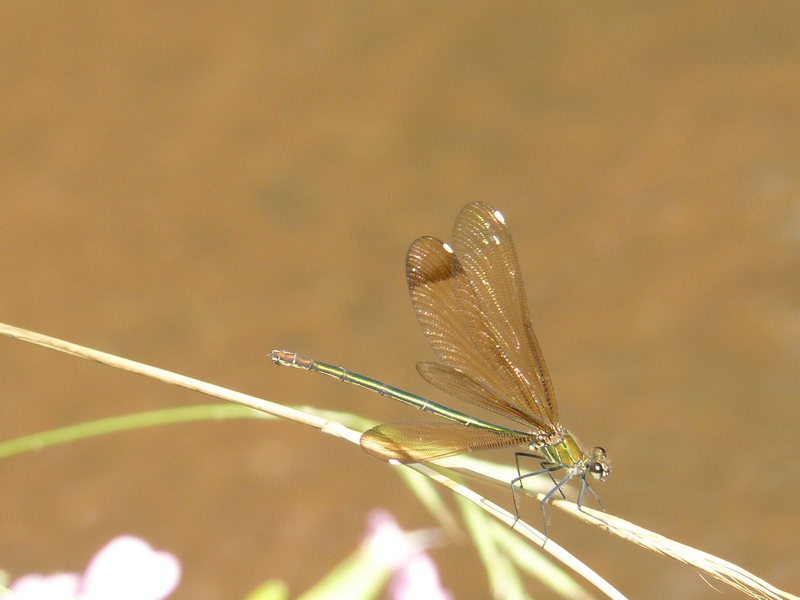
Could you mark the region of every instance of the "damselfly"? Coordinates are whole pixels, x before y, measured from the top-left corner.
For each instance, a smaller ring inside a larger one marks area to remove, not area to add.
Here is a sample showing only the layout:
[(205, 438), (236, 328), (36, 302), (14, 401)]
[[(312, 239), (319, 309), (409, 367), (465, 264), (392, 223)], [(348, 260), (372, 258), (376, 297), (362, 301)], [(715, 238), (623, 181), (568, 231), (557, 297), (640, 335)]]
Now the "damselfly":
[[(581, 483), (577, 503), (580, 508), (587, 487), (586, 474), (602, 480), (611, 473), (604, 449), (598, 446), (586, 453), (578, 442), (559, 422), (556, 398), (542, 353), (532, 328), (516, 250), (502, 214), (484, 202), (465, 205), (457, 217), (452, 234), (452, 246), (432, 237), (421, 237), (413, 242), (407, 254), (406, 278), (417, 319), (440, 362), (419, 362), (416, 369), (427, 382), (455, 397), (508, 418), (523, 426), (518, 429), (499, 426), (451, 409), (361, 375), (286, 351), (273, 351), (270, 356), (275, 363), (319, 372), (371, 390), (447, 419), (443, 421), (402, 421), (377, 425), (361, 435), (360, 444), (367, 453), (381, 460), (402, 463), (425, 462), (474, 451), (520, 446), (526, 449), (515, 454), (518, 476), (510, 481), (516, 510), (519, 515), (516, 488), (522, 488), (525, 478), (548, 473), (555, 486), (543, 497), (542, 507), (570, 481), (577, 477)], [(524, 473), (520, 472), (519, 457), (538, 458), (541, 469)], [(558, 482), (552, 474), (563, 470), (565, 474)]]

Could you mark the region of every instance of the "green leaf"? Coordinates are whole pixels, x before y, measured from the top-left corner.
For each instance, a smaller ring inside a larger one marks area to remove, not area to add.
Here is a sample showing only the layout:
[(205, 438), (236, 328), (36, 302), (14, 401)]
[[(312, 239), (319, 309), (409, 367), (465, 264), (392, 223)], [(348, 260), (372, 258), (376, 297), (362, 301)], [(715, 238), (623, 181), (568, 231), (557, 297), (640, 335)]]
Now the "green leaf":
[(245, 600), (287, 600), (289, 596), (288, 586), (283, 581), (277, 580), (271, 580), (261, 585), (248, 595)]

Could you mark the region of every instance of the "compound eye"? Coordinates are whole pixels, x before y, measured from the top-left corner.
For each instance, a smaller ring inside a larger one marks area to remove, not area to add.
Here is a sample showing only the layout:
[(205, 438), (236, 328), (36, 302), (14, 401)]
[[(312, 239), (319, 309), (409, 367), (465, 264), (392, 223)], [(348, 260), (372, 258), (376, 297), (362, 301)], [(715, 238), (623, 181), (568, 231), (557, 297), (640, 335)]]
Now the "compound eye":
[(604, 448), (598, 446), (593, 448), (592, 453), (593, 457), (595, 461), (603, 461), (606, 457), (606, 453)]
[(591, 462), (588, 467), (590, 474), (595, 478), (601, 480), (608, 474), (605, 465), (598, 462)]

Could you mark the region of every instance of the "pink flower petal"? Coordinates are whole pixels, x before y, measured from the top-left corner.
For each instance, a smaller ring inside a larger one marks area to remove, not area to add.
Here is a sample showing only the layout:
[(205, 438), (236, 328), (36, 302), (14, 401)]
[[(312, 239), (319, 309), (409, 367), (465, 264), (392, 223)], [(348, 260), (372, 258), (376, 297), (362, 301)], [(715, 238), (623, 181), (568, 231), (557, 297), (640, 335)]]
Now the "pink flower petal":
[(161, 600), (171, 594), (178, 585), (181, 574), (180, 564), (177, 558), (168, 552), (157, 552), (143, 540), (130, 536), (120, 536), (111, 541), (94, 556), (86, 570), (82, 584), (82, 600)]
[(404, 533), (391, 514), (387, 511), (379, 509), (371, 512), (368, 516), (368, 522), (366, 540), (367, 545), (375, 561), (390, 568), (394, 568), (400, 565), (414, 550), (406, 541)]
[(390, 597), (396, 600), (452, 600), (452, 595), (442, 587), (434, 561), (426, 553), (417, 553), (406, 561), (395, 573), (390, 584)]
[(24, 576), (14, 582), (10, 589), (15, 594), (11, 597), (15, 600), (73, 600), (76, 596), (80, 581), (80, 575), (76, 573), (63, 573), (49, 576), (33, 574)]
[(391, 514), (384, 510), (379, 509), (371, 512), (368, 518), (366, 542), (374, 560), (395, 570), (390, 585), (390, 597), (396, 600), (452, 600), (452, 595), (442, 587), (434, 561), (426, 553), (422, 552), (419, 542), (412, 545), (408, 537), (399, 526)]

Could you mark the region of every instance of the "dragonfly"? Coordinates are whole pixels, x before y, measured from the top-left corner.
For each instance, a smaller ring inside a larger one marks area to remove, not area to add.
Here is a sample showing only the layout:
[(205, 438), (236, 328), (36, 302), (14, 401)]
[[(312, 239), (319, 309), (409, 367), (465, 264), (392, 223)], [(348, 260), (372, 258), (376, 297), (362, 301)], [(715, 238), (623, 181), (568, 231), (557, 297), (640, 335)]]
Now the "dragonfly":
[[(406, 261), (406, 280), (419, 325), (440, 362), (418, 362), (417, 371), (430, 384), (456, 398), (514, 421), (514, 428), (493, 424), (348, 370), (287, 351), (273, 350), (270, 355), (274, 363), (322, 373), (376, 392), (438, 416), (445, 420), (391, 422), (378, 425), (361, 434), (360, 445), (369, 455), (384, 461), (405, 464), (426, 462), (481, 450), (522, 447), (515, 455), (518, 476), (510, 481), (516, 515), (519, 520), (517, 493), (528, 477), (547, 474), (554, 484), (540, 502), (547, 527), (545, 505), (573, 479), (581, 480), (577, 503), (579, 509), (588, 488), (602, 509), (598, 496), (586, 482), (587, 475), (602, 481), (612, 472), (604, 449), (598, 446), (587, 452), (574, 436), (559, 422), (558, 407), (551, 379), (531, 323), (517, 253), (503, 215), (485, 202), (467, 203), (455, 220), (451, 246), (432, 236), (419, 237), (410, 245)], [(522, 473), (519, 461), (525, 457), (539, 460), (540, 469)]]

